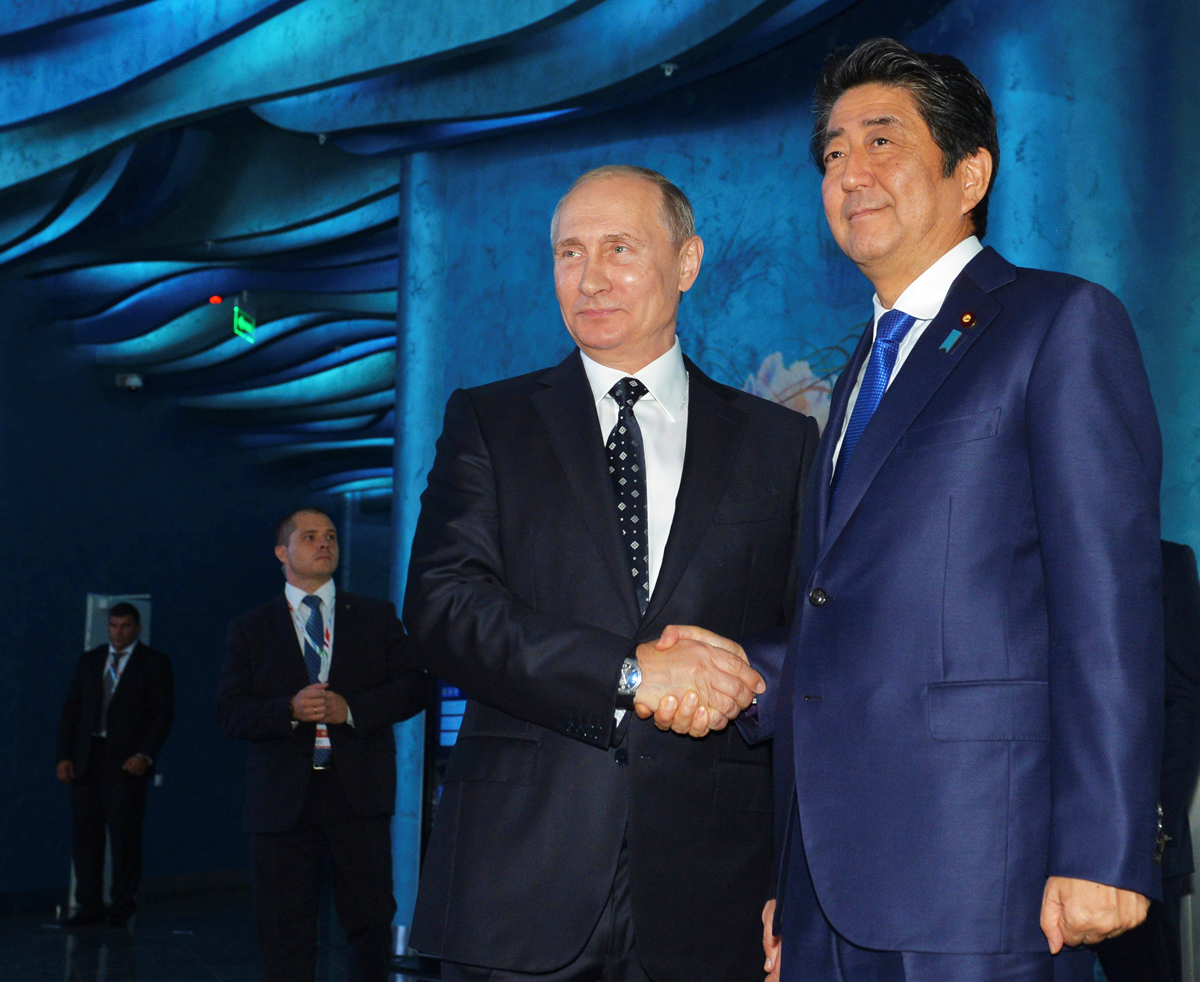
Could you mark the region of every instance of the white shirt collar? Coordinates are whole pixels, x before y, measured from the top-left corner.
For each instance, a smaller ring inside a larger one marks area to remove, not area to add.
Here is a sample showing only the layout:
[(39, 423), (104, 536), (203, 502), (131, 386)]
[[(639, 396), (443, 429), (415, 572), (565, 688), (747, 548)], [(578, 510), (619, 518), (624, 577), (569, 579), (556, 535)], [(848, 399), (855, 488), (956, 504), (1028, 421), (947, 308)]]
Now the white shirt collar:
[[(670, 350), (632, 375), (646, 386), (649, 396), (659, 403), (673, 422), (686, 404), (688, 392), (688, 378), (679, 341), (677, 336)], [(600, 402), (620, 379), (627, 377), (627, 373), (603, 365), (592, 359), (580, 349), (583, 364), (596, 404)]]
[(136, 640), (129, 647), (123, 650), (119, 651), (110, 643), (109, 648), (109, 657), (117, 664), (120, 660), (130, 655), (136, 648), (138, 641)]
[[(965, 267), (983, 248), (978, 238), (972, 235), (957, 244), (914, 280), (897, 299), (893, 309), (898, 309), (920, 321), (931, 321), (940, 310), (953, 283)], [(876, 324), (885, 311), (876, 293), (873, 298)]]
[[(308, 594), (300, 588), (288, 582), (285, 586), (285, 595), (288, 603), (293, 610), (299, 610), (304, 599)], [(336, 592), (334, 581), (332, 578), (314, 592), (322, 601), (326, 607), (332, 607)]]

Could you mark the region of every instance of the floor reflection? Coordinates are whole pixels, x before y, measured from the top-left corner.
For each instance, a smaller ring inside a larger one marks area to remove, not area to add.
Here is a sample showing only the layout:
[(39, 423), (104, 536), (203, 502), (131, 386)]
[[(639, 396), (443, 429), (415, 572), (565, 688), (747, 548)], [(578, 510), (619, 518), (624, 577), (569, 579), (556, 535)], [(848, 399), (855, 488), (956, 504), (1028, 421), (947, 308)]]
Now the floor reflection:
[[(65, 930), (48, 916), (0, 917), (0, 982), (260, 982), (262, 975), (254, 932), (249, 889), (236, 889), (148, 899), (123, 931), (100, 927)], [(331, 906), (323, 904), (318, 982), (342, 982), (346, 977), (346, 954), (344, 938)], [(394, 975), (394, 982), (437, 979), (436, 968), (410, 958), (413, 972)]]

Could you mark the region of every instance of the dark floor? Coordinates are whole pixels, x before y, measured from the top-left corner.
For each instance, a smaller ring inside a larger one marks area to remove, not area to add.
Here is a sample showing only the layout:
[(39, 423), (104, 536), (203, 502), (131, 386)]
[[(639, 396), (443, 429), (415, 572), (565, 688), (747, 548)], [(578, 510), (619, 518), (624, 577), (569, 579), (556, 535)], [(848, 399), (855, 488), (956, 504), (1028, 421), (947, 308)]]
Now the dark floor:
[[(146, 899), (125, 931), (97, 928), (66, 931), (56, 924), (52, 915), (0, 917), (0, 982), (260, 982), (262, 975), (254, 935), (250, 895), (246, 888)], [(342, 982), (346, 976), (346, 952), (336, 939), (337, 927), (323, 922), (317, 982)], [(394, 975), (394, 982), (436, 979), (437, 973), (418, 969), (416, 958), (399, 963), (407, 970)]]

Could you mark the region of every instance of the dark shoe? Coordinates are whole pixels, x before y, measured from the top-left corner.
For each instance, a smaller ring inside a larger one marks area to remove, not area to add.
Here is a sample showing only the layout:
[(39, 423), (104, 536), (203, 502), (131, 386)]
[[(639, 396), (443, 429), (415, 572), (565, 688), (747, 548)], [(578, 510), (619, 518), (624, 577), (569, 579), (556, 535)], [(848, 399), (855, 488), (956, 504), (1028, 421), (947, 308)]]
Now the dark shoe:
[(67, 919), (63, 924), (69, 928), (95, 926), (105, 923), (106, 917), (105, 911), (101, 910), (93, 910), (81, 909)]

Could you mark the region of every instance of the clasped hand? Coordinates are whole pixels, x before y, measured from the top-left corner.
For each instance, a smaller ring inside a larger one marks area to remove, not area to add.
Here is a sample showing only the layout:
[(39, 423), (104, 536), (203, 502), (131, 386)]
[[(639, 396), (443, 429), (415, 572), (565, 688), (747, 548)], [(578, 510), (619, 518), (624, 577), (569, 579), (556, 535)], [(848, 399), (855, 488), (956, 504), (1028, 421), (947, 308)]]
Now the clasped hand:
[(336, 693), (328, 690), (328, 683), (316, 683), (299, 690), (291, 701), (293, 719), (303, 722), (316, 722), (330, 724), (338, 724), (346, 722), (348, 714), (347, 704), (344, 698)]
[(697, 627), (672, 626), (667, 627), (657, 642), (639, 644), (637, 656), (642, 678), (634, 699), (634, 710), (641, 719), (653, 718), (658, 729), (700, 737), (712, 730), (721, 730), (766, 689), (762, 678), (748, 663), (744, 650), (737, 643)]

